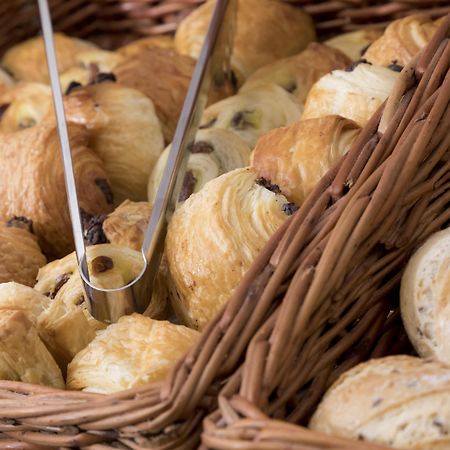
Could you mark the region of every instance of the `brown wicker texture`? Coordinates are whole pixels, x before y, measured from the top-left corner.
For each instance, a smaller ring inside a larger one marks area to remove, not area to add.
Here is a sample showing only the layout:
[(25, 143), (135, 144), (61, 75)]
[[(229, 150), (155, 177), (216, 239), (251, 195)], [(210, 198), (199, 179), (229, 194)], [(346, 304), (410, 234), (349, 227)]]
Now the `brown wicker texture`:
[(166, 382), (107, 396), (57, 390), (11, 382), (0, 382), (0, 448), (88, 447), (92, 449), (123, 448), (135, 449), (152, 448), (161, 450), (198, 448), (220, 450), (255, 449), (264, 450), (375, 449), (379, 447), (356, 441), (344, 441), (315, 433), (294, 424), (304, 425), (326, 389), (343, 371), (371, 357), (406, 351), (408, 347), (399, 320), (397, 290), (403, 267), (411, 254), (425, 239), (450, 222), (450, 14), (426, 50), (404, 69), (390, 99), (373, 117), (342, 162), (325, 176), (297, 213), (282, 226), (265, 247), (222, 312), (209, 324), (195, 348), (179, 362)]

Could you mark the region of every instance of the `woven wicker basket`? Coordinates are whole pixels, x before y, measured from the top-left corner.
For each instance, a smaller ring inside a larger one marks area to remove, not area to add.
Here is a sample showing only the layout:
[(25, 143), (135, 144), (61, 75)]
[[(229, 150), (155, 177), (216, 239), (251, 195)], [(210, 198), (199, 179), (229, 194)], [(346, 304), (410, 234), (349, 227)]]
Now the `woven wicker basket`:
[[(94, 449), (123, 448), (187, 449), (196, 448), (222, 450), (245, 449), (288, 450), (351, 449), (381, 449), (375, 445), (325, 436), (303, 428), (326, 388), (345, 370), (366, 359), (410, 350), (398, 314), (398, 285), (405, 262), (420, 243), (450, 221), (450, 14), (428, 47), (403, 72), (388, 102), (374, 115), (344, 159), (324, 177), (302, 207), (275, 234), (253, 264), (224, 310), (209, 324), (195, 348), (179, 362), (165, 383), (155, 384), (109, 396), (57, 390), (14, 382), (0, 381), (0, 448), (27, 449), (80, 447)], [(85, 36), (110, 37), (110, 44), (119, 42), (124, 33), (154, 33), (173, 30), (179, 17), (201, 1), (171, 1), (57, 0), (54, 12), (59, 28)], [(322, 29), (351, 29), (376, 13), (383, 21), (421, 6), (442, 14), (445, 2), (412, 1), (396, 2), (364, 2), (355, 1), (298, 2), (317, 16)], [(17, 34), (2, 32), (3, 46), (36, 31), (36, 24), (31, 19), (28, 0), (2, 3), (1, 21), (23, 25)], [(329, 15), (332, 9), (340, 21), (330, 24)], [(22, 7), (24, 18), (17, 17)]]

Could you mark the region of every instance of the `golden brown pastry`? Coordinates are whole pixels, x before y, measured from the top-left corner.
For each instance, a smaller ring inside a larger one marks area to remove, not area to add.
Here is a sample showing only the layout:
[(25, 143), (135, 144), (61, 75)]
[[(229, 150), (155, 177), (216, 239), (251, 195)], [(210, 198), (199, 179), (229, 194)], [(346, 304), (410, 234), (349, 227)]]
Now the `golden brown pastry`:
[[(0, 220), (8, 220), (15, 216), (23, 216), (32, 221), (34, 230), (44, 253), (57, 256), (66, 254), (73, 248), (72, 231), (67, 204), (63, 171), (59, 140), (56, 126), (44, 124), (14, 133), (4, 134), (0, 142), (0, 196), (3, 200), (0, 204)], [(105, 172), (102, 167), (103, 163), (87, 145), (87, 131), (83, 127), (71, 125), (69, 129), (74, 167), (74, 171), (78, 189), (78, 198), (81, 209), (90, 214), (110, 212), (112, 204), (111, 193)]]
[(35, 236), (32, 232), (32, 223), (23, 217), (13, 217), (7, 222), (0, 225), (0, 283), (13, 281), (30, 286), (34, 285), (39, 268), (46, 264), (46, 258), (42, 253)]
[(170, 370), (183, 355), (191, 349), (198, 339), (199, 333), (183, 326), (174, 324), (164, 321), (158, 321), (136, 314), (119, 319), (118, 323), (111, 325), (105, 330), (99, 333), (91, 343), (73, 359), (68, 368), (67, 385), (68, 389), (75, 389), (101, 393), (113, 393), (157, 381), (162, 381)]
[(386, 29), (383, 35), (372, 44), (365, 53), (364, 56), (368, 61), (381, 66), (387, 66), (393, 64), (404, 66), (409, 63), (414, 56), (423, 48), (427, 45), (431, 38), (438, 28), (438, 24), (432, 21), (428, 16), (420, 14), (421, 15), (411, 15), (404, 18), (393, 21)]
[(155, 47), (168, 49), (175, 50), (175, 44), (173, 36), (162, 35), (160, 36), (150, 36), (146, 37), (133, 41), (128, 44), (117, 49), (118, 53), (126, 57), (130, 57), (135, 55), (139, 53), (144, 50)]
[(384, 67), (376, 66), (365, 63), (361, 63), (354, 67), (350, 67), (348, 71), (336, 70), (317, 81), (308, 93), (303, 114), (301, 120), (332, 115), (339, 115), (352, 120), (362, 127), (367, 123), (373, 114), (389, 95), (399, 75), (396, 71)]
[(329, 47), (334, 48), (342, 52), (353, 61), (356, 61), (365, 56), (365, 52), (370, 44), (380, 37), (383, 33), (383, 29), (374, 29), (368, 28), (351, 32), (343, 33), (325, 41), (324, 44)]
[[(9, 49), (4, 55), (1, 62), (2, 66), (8, 70), (17, 80), (26, 81), (31, 81), (43, 83), (48, 83), (49, 81), (43, 37), (39, 36), (16, 45)], [(76, 55), (81, 52), (97, 48), (94, 44), (59, 33), (55, 33), (54, 36), (55, 49), (58, 62), (58, 66), (61, 73), (68, 69), (76, 64)]]
[(278, 186), (290, 202), (301, 205), (306, 197), (330, 168), (334, 166), (349, 149), (360, 130), (359, 126), (354, 122), (339, 116), (326, 116), (321, 118), (300, 121), (288, 127), (273, 130), (260, 138), (252, 155), (252, 164), (259, 176)]
[(197, 193), (193, 195), (175, 212), (169, 225), (166, 243), (166, 254), (170, 272), (176, 291), (171, 292), (173, 304), (178, 316), (186, 325), (201, 330), (221, 308), (227, 300), (258, 253), (271, 236), (287, 217), (283, 209), (287, 202), (284, 196), (270, 190), (263, 186), (273, 187), (258, 179), (256, 172), (250, 168), (241, 168), (223, 175), (209, 182)]
[(450, 365), (450, 227), (431, 236), (419, 250), (411, 258), (403, 275), (401, 287), (401, 311), (404, 325), (411, 341), (419, 355), (423, 357), (431, 357)]
[(275, 83), (297, 97), (298, 102), (303, 106), (308, 92), (315, 82), (324, 75), (336, 69), (343, 69), (352, 62), (341, 52), (318, 43), (310, 43), (306, 49), (297, 55), (274, 62), (259, 69), (250, 76), (241, 88), (239, 92), (244, 92), (249, 89), (269, 83)]
[(53, 103), (51, 90), (49, 86), (39, 83), (31, 83), (21, 82), (0, 95), (0, 104), (3, 105), (3, 113), (0, 119), (0, 132), (13, 132), (32, 127), (42, 122), (44, 118), (51, 110), (53, 114)]
[(15, 82), (9, 74), (5, 71), (0, 68), (0, 94), (7, 91), (8, 90), (15, 84)]
[[(190, 153), (186, 173), (179, 197), (178, 201), (183, 202), (193, 193), (199, 191), (206, 183), (222, 174), (237, 168), (248, 166), (250, 157), (251, 150), (240, 137), (228, 130), (211, 128), (211, 129), (198, 130), (194, 144), (189, 147)], [(170, 149), (170, 145), (162, 153), (155, 166), (150, 178), (148, 188), (148, 200), (153, 205), (163, 175)]]
[(248, 89), (241, 93), (223, 100), (208, 107), (203, 114), (200, 128), (206, 129), (211, 128), (227, 129), (235, 133), (253, 149), (259, 137), (272, 129), (290, 124), (300, 119), (301, 107), (294, 96), (275, 84), (267, 84)]
[(409, 356), (400, 355), (377, 359), (359, 365), (342, 375), (328, 391), (319, 406), (310, 423), (312, 429), (331, 435), (350, 438), (377, 443), (394, 448), (421, 450), (445, 450), (450, 448), (450, 436), (448, 429), (450, 422), (450, 367), (441, 363)]
[(110, 182), (116, 206), (126, 199), (137, 200), (145, 200), (147, 196), (147, 189), (148, 179), (153, 167), (164, 148), (164, 141), (159, 121), (152, 102), (141, 92), (110, 82), (105, 82), (75, 90), (65, 99), (66, 114), (68, 121), (84, 125), (89, 129), (89, 147), (97, 153), (104, 163), (104, 168)]
[(64, 388), (64, 381), (62, 377), (61, 371), (53, 358), (42, 342), (36, 329), (23, 312), (18, 310), (0, 310), (0, 379), (18, 381), (35, 384), (39, 384), (57, 388)]
[[(285, 3), (266, 0), (239, 0), (231, 66), (237, 78), (242, 81), (259, 68), (278, 59), (298, 53), (316, 38), (313, 23), (310, 17), (301, 10)], [(175, 46), (180, 53), (188, 55), (194, 58), (198, 57), (205, 37), (215, 3), (215, 0), (208, 0), (206, 3), (196, 9), (179, 24), (175, 38)]]

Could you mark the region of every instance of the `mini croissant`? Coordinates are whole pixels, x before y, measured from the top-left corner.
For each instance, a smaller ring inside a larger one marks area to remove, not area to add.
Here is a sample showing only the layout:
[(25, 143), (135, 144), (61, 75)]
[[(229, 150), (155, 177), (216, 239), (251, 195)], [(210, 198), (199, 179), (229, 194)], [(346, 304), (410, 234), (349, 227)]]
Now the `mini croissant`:
[[(3, 200), (0, 205), (0, 220), (8, 220), (15, 216), (22, 216), (33, 222), (33, 228), (45, 253), (57, 256), (66, 254), (73, 248), (71, 224), (67, 204), (62, 161), (59, 140), (56, 126), (43, 124), (38, 126), (14, 133), (4, 134), (0, 142), (0, 196)], [(78, 198), (81, 209), (90, 214), (110, 212), (112, 203), (112, 196), (102, 162), (87, 146), (87, 131), (83, 127), (73, 125), (69, 127), (74, 167), (74, 171), (78, 189)]]

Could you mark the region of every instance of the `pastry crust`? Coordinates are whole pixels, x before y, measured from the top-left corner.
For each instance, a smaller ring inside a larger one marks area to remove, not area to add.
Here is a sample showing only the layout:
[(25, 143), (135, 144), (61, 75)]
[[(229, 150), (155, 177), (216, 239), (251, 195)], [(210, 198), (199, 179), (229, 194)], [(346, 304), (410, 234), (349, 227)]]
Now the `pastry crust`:
[(354, 122), (339, 116), (327, 116), (322, 118), (305, 120), (295, 123), (289, 127), (276, 129), (263, 136), (258, 142), (252, 155), (252, 164), (259, 176), (264, 178), (277, 185), (290, 202), (301, 205), (306, 197), (330, 168), (334, 166), (349, 149), (360, 130), (359, 126)]
[[(42, 124), (16, 133), (4, 134), (0, 142), (0, 196), (3, 200), (0, 204), (0, 219), (5, 221), (14, 216), (23, 216), (32, 221), (34, 231), (44, 252), (56, 256), (66, 254), (73, 249), (71, 224), (67, 205), (63, 169), (57, 130), (55, 125)], [(83, 127), (71, 125), (69, 129), (75, 177), (77, 183), (80, 208), (90, 214), (110, 212), (111, 207), (111, 195), (106, 175), (102, 167), (102, 162), (87, 145), (87, 132)]]
[(400, 295), (401, 311), (404, 325), (410, 339), (419, 355), (423, 357), (431, 357), (450, 365), (450, 227), (435, 234), (427, 240), (423, 246), (419, 248), (410, 260), (403, 275)]
[(389, 95), (400, 74), (387, 68), (362, 63), (348, 71), (337, 70), (323, 77), (315, 83), (308, 94), (301, 120), (322, 117), (328, 115), (339, 115), (352, 120), (362, 127), (367, 123), (373, 114), (386, 99)]
[(0, 310), (0, 379), (5, 380), (9, 380), (20, 381), (28, 383), (45, 385), (57, 388), (64, 388), (64, 383), (61, 372), (55, 361), (42, 342), (35, 328), (22, 311), (14, 310)]
[(186, 325), (198, 329), (203, 329), (208, 322), (224, 305), (263, 246), (287, 217), (282, 209), (287, 200), (284, 196), (272, 192), (256, 182), (257, 176), (256, 172), (249, 168), (241, 168), (223, 175), (209, 182), (197, 193), (193, 195), (175, 212), (169, 225), (166, 243), (166, 255), (172, 280), (176, 290), (171, 292), (173, 306), (178, 316)]
[(85, 349), (75, 356), (68, 368), (67, 387), (71, 389), (77, 389), (100, 393), (109, 393), (116, 392), (157, 381), (162, 381), (171, 369), (184, 354), (191, 349), (198, 339), (200, 333), (180, 325), (176, 325), (165, 321), (156, 321), (137, 314), (120, 318), (118, 323), (109, 326), (106, 330), (101, 332)]
[[(49, 83), (49, 79), (43, 38), (39, 36), (23, 42), (9, 49), (4, 55), (1, 62), (3, 67), (7, 69), (17, 80), (44, 83)], [(91, 49), (97, 48), (94, 44), (75, 38), (67, 36), (61, 33), (55, 33), (54, 36), (55, 49), (58, 62), (58, 66), (61, 73), (68, 69), (76, 64), (76, 55), (81, 52)]]
[[(259, 68), (274, 61), (297, 53), (304, 49), (309, 43), (315, 40), (315, 30), (311, 18), (300, 9), (282, 2), (266, 0), (239, 0), (231, 66), (237, 78), (242, 81)], [(210, 0), (197, 8), (179, 24), (175, 37), (175, 46), (180, 53), (188, 55), (194, 58), (198, 58), (216, 1)]]
[(200, 129), (212, 128), (227, 129), (237, 134), (252, 150), (259, 137), (272, 129), (290, 124), (300, 119), (301, 107), (294, 97), (276, 84), (266, 84), (247, 89), (243, 92), (212, 105), (205, 110), (202, 117)]
[(27, 223), (16, 218), (13, 219), (4, 224), (0, 224), (0, 283), (5, 283), (10, 281), (14, 281), (29, 286), (34, 286), (39, 268), (46, 264), (46, 258), (42, 253), (36, 238), (28, 227)]
[(312, 429), (336, 436), (365, 440), (397, 448), (421, 450), (444, 450), (450, 447), (450, 436), (447, 431), (450, 420), (450, 367), (438, 362), (401, 355), (372, 360), (359, 365), (342, 375), (326, 394), (309, 424)]
[(175, 50), (175, 44), (173, 36), (162, 35), (160, 36), (151, 36), (143, 38), (133, 41), (126, 45), (121, 47), (117, 51), (118, 53), (126, 57), (130, 57), (135, 55), (146, 49), (157, 47), (158, 48), (164, 48), (166, 49)]
[(15, 82), (11, 76), (5, 71), (0, 68), (0, 94), (4, 94), (3, 93), (8, 91), (10, 88), (14, 86)]
[(249, 89), (269, 83), (274, 83), (278, 85), (294, 95), (297, 99), (299, 103), (303, 106), (308, 92), (316, 81), (326, 74), (336, 69), (343, 69), (352, 62), (351, 60), (338, 50), (333, 49), (318, 43), (311, 43), (305, 50), (294, 56), (276, 61), (259, 69), (250, 76), (241, 88), (239, 92), (244, 92)]
[[(212, 128), (197, 131), (194, 144), (190, 146), (190, 153), (185, 176), (181, 191), (178, 197), (178, 202), (183, 202), (192, 194), (199, 191), (206, 183), (222, 174), (237, 168), (248, 166), (251, 151), (247, 144), (235, 134), (228, 130), (216, 129)], [(150, 177), (148, 187), (148, 199), (151, 204), (154, 204), (156, 196), (163, 174), (171, 147), (169, 146), (163, 152), (157, 162)]]

